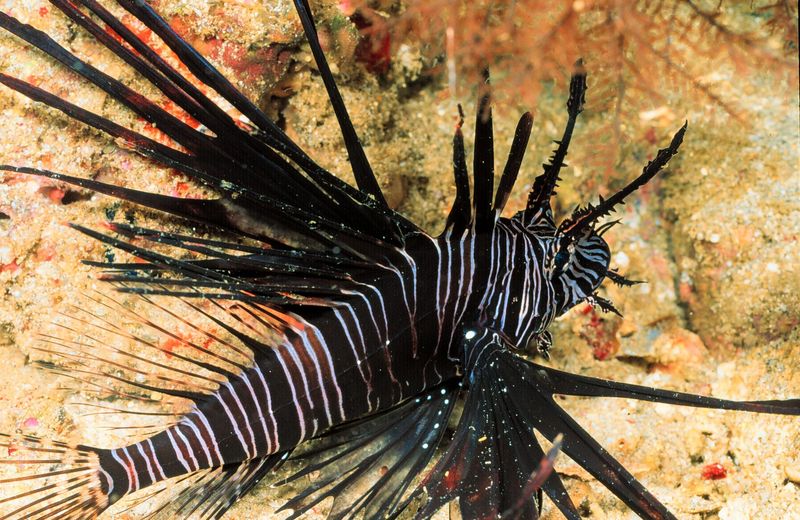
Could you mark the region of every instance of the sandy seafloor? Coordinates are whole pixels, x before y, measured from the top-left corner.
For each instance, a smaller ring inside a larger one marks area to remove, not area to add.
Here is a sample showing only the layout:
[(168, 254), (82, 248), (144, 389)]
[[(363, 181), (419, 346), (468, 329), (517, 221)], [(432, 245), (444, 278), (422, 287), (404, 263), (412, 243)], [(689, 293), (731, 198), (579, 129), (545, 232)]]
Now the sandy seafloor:
[[(611, 183), (630, 178), (686, 118), (691, 123), (681, 152), (663, 175), (620, 212), (625, 221), (608, 234), (615, 266), (626, 275), (649, 283), (624, 290), (608, 285), (606, 292), (624, 314), (623, 320), (588, 312), (581, 306), (554, 325), (553, 366), (629, 382), (735, 399), (800, 397), (800, 145), (797, 85), (765, 70), (739, 76), (723, 67), (708, 76), (733, 85), (724, 94), (746, 110), (743, 124), (706, 100), (673, 94), (634, 121), (656, 144), (642, 137), (630, 143)], [(108, 290), (80, 260), (108, 255), (104, 247), (64, 225), (72, 221), (97, 227), (115, 210), (118, 219), (129, 213), (140, 225), (159, 225), (158, 219), (106, 198), (44, 180), (0, 173), (0, 359), (0, 431), (20, 432), (110, 446), (122, 441), (65, 403), (81, 397), (58, 390), (66, 381), (31, 367), (38, 334), (71, 305), (90, 305), (82, 294)], [(654, 405), (626, 400), (568, 399), (563, 406), (681, 519), (800, 519), (800, 419)], [(412, 44), (401, 49), (383, 83), (346, 60), (353, 47), (345, 32), (332, 59), (354, 120), (392, 204), (431, 230), (440, 228), (453, 195), (449, 160), (455, 105), (439, 80), (419, 80), (422, 64)], [(288, 98), (265, 104), (269, 114), (281, 116), (289, 131), (320, 163), (337, 173), (349, 170), (335, 123), (318, 76), (308, 70), (309, 58), (289, 3), (232, 2), (222, 11), (217, 3), (164, 0), (157, 4), (170, 17), (178, 13), (206, 51), (222, 57), (222, 66), (250, 96), (258, 97), (279, 82), (292, 91)], [(112, 141), (0, 87), (0, 163), (34, 166), (184, 196), (201, 194), (203, 190), (116, 147)], [(142, 126), (103, 94), (6, 35), (0, 36), (0, 71), (29, 80), (122, 123)], [(40, 27), (111, 74), (144, 89), (142, 82), (45, 3), (33, 0), (0, 0), (0, 8)], [(509, 211), (521, 208), (528, 188), (564, 124), (563, 92), (546, 92), (535, 109), (534, 137)], [(608, 114), (593, 112), (590, 106), (577, 127), (570, 164), (563, 174), (561, 209), (596, 196), (582, 191), (599, 169), (591, 164), (592, 138), (607, 129)], [(624, 505), (563, 455), (556, 464), (576, 502), (588, 518), (634, 518)], [(273, 512), (291, 492), (260, 485), (226, 515), (232, 519), (281, 518)], [(497, 161), (505, 155), (519, 109), (503, 105), (496, 110)], [(703, 478), (713, 464), (724, 466), (724, 479)], [(469, 94), (462, 94), (467, 114), (475, 113)], [(133, 513), (109, 513), (107, 518), (137, 518)], [(544, 518), (559, 518), (546, 503)], [(177, 229), (175, 220), (161, 221), (163, 228)], [(324, 505), (308, 516), (324, 518)], [(124, 425), (124, 418), (110, 416), (105, 420)], [(595, 359), (604, 350), (611, 352), (605, 361)]]

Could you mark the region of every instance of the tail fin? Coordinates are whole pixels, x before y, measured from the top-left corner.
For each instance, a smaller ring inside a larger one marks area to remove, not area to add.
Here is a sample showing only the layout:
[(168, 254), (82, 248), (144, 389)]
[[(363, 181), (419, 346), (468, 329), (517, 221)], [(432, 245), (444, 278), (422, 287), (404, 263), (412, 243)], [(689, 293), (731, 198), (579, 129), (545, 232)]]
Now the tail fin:
[(108, 492), (111, 486), (111, 479), (100, 466), (99, 454), (102, 450), (80, 445), (74, 446), (62, 442), (45, 440), (33, 436), (0, 434), (0, 520), (33, 520), (56, 519), (62, 520), (94, 518), (111, 504)]

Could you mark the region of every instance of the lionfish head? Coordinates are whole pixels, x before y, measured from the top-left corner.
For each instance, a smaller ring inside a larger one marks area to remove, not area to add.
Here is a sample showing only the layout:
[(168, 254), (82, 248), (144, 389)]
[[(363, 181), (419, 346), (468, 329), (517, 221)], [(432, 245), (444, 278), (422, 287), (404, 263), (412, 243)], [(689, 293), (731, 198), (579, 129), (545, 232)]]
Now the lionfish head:
[[(621, 285), (634, 284), (608, 268), (611, 255), (603, 234), (618, 221), (602, 222), (633, 193), (652, 179), (678, 151), (686, 129), (686, 124), (674, 135), (668, 147), (659, 150), (655, 158), (644, 167), (641, 174), (608, 198), (599, 197), (599, 203), (580, 207), (556, 227), (551, 200), (556, 191), (578, 115), (582, 112), (585, 103), (586, 75), (582, 61), (578, 60), (571, 78), (566, 106), (568, 117), (564, 132), (541, 175), (535, 178), (525, 207), (507, 221), (514, 233), (521, 233), (538, 245), (525, 253), (533, 255), (517, 265), (523, 279), (525, 304), (518, 298), (514, 326), (509, 326), (507, 302), (492, 302), (484, 308), (489, 309), (481, 319), (485, 322), (497, 321), (511, 343), (525, 344), (534, 337), (541, 341), (552, 320), (583, 301), (599, 306), (602, 310), (619, 313), (610, 302), (595, 293), (606, 277)], [(456, 196), (449, 214), (444, 235), (457, 236), (470, 230), (474, 233), (488, 235), (493, 233), (519, 173), (533, 125), (533, 115), (524, 113), (518, 123), (498, 187), (494, 190), (494, 144), (490, 96), (484, 92), (476, 112), (473, 163), (473, 189), (471, 194), (462, 132), (463, 114), (459, 106), (459, 117), (453, 142), (453, 159)], [(499, 290), (494, 292), (499, 298), (510, 293)], [(485, 79), (488, 85), (488, 71), (484, 71)], [(531, 276), (537, 277), (529, 284)], [(498, 315), (488, 316), (491, 311)]]
[(545, 263), (545, 272), (553, 289), (555, 310), (557, 316), (562, 314), (577, 304), (592, 296), (606, 277), (610, 262), (610, 250), (608, 244), (602, 237), (602, 231), (611, 226), (607, 225), (596, 231), (591, 225), (574, 233), (563, 230), (565, 224), (569, 224), (569, 219), (564, 221), (553, 239), (549, 241)]
[(545, 262), (545, 269), (549, 276), (555, 293), (556, 315), (560, 315), (582, 301), (586, 301), (600, 306), (603, 310), (619, 313), (611, 303), (594, 293), (607, 276), (620, 285), (631, 285), (639, 282), (628, 280), (609, 269), (610, 255), (609, 247), (602, 235), (620, 221), (617, 219), (597, 225), (599, 221), (613, 212), (624, 203), (625, 198), (650, 181), (667, 163), (677, 153), (686, 129), (686, 123), (673, 137), (668, 147), (658, 151), (657, 156), (644, 167), (642, 173), (623, 188), (607, 198), (600, 197), (598, 204), (576, 209), (571, 216), (563, 220), (554, 233)]

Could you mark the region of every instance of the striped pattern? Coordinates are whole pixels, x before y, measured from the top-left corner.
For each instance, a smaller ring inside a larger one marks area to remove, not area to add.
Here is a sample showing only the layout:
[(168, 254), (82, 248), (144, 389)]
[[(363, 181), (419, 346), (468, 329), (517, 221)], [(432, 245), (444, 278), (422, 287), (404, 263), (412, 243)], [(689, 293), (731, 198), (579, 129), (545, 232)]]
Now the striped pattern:
[(259, 350), (253, 365), (220, 386), (216, 392), (201, 401), (178, 424), (138, 444), (112, 451), (116, 467), (111, 469), (115, 488), (131, 492), (166, 478), (213, 467), (261, 458), (293, 447), (335, 425), (385, 409), (454, 377), (463, 357), (461, 332), (469, 323), (498, 333), (510, 344), (522, 347), (547, 328), (560, 309), (570, 306), (594, 291), (608, 263), (608, 252), (602, 239), (592, 236), (576, 244), (557, 278), (551, 279), (553, 268), (541, 260), (553, 257), (552, 249), (559, 246), (556, 238), (534, 236), (519, 219), (497, 219), (490, 233), (477, 232), (473, 226), (457, 234), (450, 231), (435, 239), (421, 233), (408, 238), (406, 248), (354, 280), (356, 289), (348, 291), (321, 313), (289, 312), (272, 308), (263, 310), (283, 334), (282, 344)]
[[(554, 295), (551, 303), (554, 307), (550, 310), (557, 316), (591, 296), (605, 278), (610, 261), (610, 254), (607, 243), (600, 237), (592, 233), (574, 243), (565, 246), (567, 259), (562, 266), (554, 266), (552, 270), (557, 270), (557, 276), (552, 276)], [(548, 257), (554, 259), (560, 252), (551, 250)]]

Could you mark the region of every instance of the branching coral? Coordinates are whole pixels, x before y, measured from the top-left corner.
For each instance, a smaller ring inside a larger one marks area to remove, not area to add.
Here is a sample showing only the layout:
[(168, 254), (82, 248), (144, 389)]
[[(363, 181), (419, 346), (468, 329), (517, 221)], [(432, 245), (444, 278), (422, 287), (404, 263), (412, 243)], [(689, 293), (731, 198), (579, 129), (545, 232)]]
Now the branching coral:
[[(420, 42), (447, 77), (452, 96), (463, 97), (459, 89), (476, 84), (482, 67), (490, 65), (496, 77), (495, 96), (512, 98), (534, 107), (544, 79), (563, 83), (576, 59), (583, 56), (592, 82), (590, 108), (613, 113), (610, 149), (618, 149), (626, 137), (623, 123), (660, 115), (652, 109), (664, 104), (668, 92), (679, 90), (695, 95), (699, 103), (714, 104), (744, 122), (747, 107), (738, 106), (731, 91), (730, 78), (707, 74), (709, 70), (731, 70), (731, 76), (769, 71), (797, 76), (797, 5), (793, 2), (717, 2), (701, 0), (645, 0), (634, 2), (611, 0), (486, 0), (464, 1), (440, 0), (376, 1), (360, 3), (356, 0), (341, 3), (343, 9), (369, 18), (372, 34), (389, 33), (395, 45), (405, 41)], [(374, 37), (375, 42), (385, 42), (384, 37)]]

